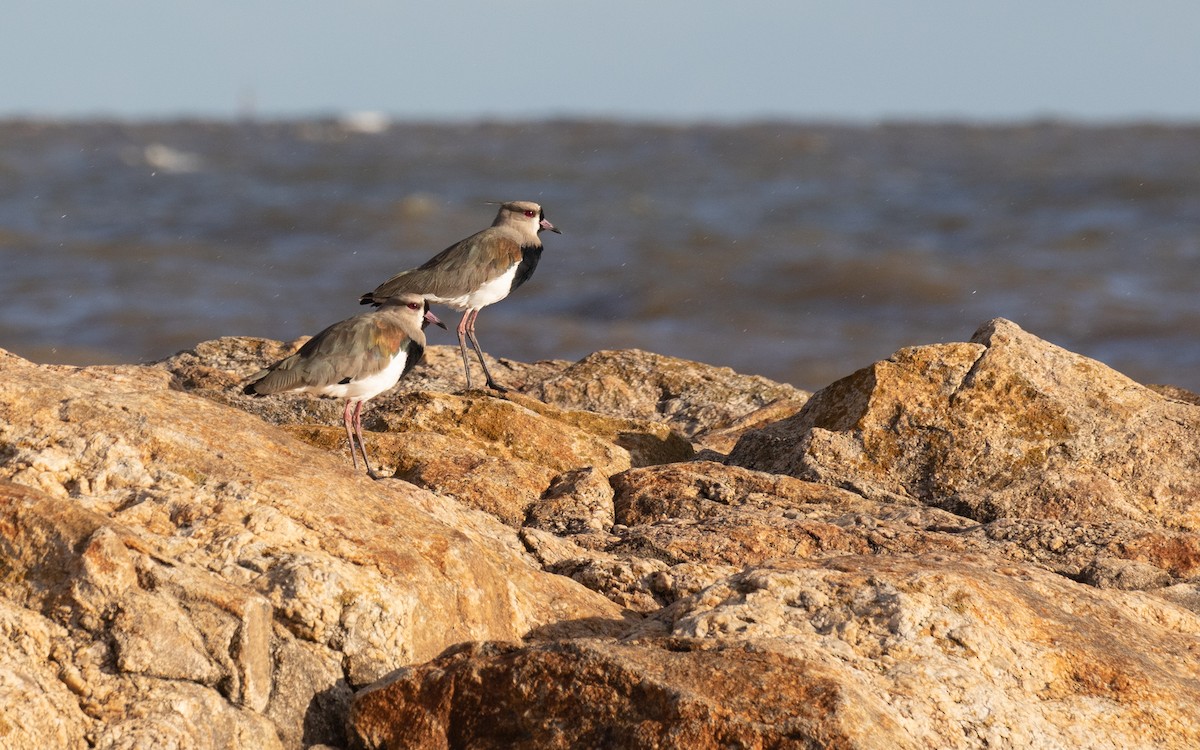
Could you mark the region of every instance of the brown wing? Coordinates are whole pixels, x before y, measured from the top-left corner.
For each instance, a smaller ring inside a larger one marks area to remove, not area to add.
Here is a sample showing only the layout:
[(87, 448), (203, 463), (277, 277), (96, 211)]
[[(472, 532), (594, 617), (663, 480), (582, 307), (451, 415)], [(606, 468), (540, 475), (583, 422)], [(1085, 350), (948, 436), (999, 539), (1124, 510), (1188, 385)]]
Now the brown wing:
[(521, 260), (519, 236), (505, 227), (490, 227), (449, 247), (419, 267), (396, 275), (381, 284), (372, 292), (362, 295), (360, 303), (377, 303), (383, 299), (405, 292), (449, 298), (464, 295), (478, 288), (488, 281), (504, 273)]
[(246, 393), (266, 395), (308, 387), (322, 387), (373, 375), (386, 367), (394, 355), (409, 342), (409, 337), (397, 323), (381, 313), (366, 313), (337, 323), (327, 328), (305, 343), (299, 351), (271, 366), (244, 389)]

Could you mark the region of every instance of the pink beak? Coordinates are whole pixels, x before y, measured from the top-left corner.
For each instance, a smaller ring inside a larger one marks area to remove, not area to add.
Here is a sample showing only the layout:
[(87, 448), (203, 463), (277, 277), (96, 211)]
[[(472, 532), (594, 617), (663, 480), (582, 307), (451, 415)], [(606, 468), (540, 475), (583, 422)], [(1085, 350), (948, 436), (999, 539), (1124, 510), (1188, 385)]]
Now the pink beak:
[(561, 231), (546, 219), (541, 219), (539, 226), (539, 232), (543, 230), (547, 230), (551, 231), (555, 233), (561, 234)]
[(427, 309), (425, 312), (423, 317), (427, 324), (431, 323), (440, 327), (444, 330), (448, 330), (446, 325), (430, 311)]

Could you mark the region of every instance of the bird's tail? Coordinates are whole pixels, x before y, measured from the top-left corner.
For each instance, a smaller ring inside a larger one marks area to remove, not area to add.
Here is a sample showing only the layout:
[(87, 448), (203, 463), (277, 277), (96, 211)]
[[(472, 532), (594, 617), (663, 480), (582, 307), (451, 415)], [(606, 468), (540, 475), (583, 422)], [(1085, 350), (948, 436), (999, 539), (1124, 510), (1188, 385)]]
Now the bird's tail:
[(267, 394), (256, 389), (272, 372), (270, 368), (259, 371), (250, 376), (249, 380), (246, 385), (242, 388), (242, 393), (247, 395), (260, 397)]

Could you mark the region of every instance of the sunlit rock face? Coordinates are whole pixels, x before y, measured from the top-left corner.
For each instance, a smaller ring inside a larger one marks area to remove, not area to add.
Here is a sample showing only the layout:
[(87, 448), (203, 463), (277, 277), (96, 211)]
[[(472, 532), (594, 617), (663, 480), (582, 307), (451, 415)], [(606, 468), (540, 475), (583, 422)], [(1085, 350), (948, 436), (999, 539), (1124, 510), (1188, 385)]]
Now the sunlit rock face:
[(0, 743), (15, 748), (588, 747), (1200, 747), (1200, 534), (1200, 406), (1183, 390), (1147, 387), (997, 319), (964, 342), (909, 348), (810, 394), (757, 377), (637, 350), (598, 352), (576, 363), (489, 361), (512, 393), (461, 392), (461, 362), (453, 348), (431, 346), (426, 363), (365, 411), (368, 447), (389, 478), (374, 482), (349, 461), (338, 403), (299, 395), (252, 400), (239, 390), (246, 377), (298, 345), (241, 337), (205, 342), (155, 365), (76, 368), (35, 364), (0, 353), (0, 703), (22, 708), (0, 720)]

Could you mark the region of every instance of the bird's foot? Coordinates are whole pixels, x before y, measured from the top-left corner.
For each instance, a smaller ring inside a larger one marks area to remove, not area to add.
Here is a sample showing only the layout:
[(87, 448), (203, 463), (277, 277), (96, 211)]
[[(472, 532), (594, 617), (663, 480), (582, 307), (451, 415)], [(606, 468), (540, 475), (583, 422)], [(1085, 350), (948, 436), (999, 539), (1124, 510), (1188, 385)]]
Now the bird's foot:
[(500, 393), (507, 393), (509, 389), (499, 384), (493, 380), (487, 380), (487, 387), (491, 389)]

